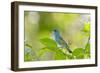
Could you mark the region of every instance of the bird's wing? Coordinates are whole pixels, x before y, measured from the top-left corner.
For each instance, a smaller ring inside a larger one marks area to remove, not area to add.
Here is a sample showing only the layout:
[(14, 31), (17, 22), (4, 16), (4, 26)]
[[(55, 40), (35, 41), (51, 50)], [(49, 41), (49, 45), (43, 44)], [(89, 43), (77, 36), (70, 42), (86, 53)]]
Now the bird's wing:
[(64, 38), (60, 37), (59, 40), (59, 45), (60, 43), (63, 47), (68, 44), (62, 39)]
[(62, 37), (61, 36), (59, 41), (60, 43), (59, 44), (63, 45), (61, 46), (67, 49), (70, 53), (72, 52), (69, 47), (67, 43), (64, 41)]

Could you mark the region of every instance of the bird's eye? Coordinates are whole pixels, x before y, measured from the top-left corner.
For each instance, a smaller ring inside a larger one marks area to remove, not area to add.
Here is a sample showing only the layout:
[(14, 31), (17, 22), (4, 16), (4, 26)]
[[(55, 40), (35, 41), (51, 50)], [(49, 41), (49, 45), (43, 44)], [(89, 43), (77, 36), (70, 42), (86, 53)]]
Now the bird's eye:
[(56, 32), (58, 30), (55, 29), (54, 31)]

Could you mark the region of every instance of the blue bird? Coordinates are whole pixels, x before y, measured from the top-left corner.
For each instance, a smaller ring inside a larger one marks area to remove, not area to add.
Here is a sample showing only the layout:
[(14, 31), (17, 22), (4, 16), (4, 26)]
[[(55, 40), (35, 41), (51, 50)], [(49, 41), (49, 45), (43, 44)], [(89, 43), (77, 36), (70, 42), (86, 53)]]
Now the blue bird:
[(60, 34), (58, 30), (54, 29), (56, 30), (53, 30), (53, 35), (54, 39), (61, 48), (66, 48), (67, 49), (69, 53), (73, 53), (72, 52), (69, 47), (68, 45), (63, 39)]

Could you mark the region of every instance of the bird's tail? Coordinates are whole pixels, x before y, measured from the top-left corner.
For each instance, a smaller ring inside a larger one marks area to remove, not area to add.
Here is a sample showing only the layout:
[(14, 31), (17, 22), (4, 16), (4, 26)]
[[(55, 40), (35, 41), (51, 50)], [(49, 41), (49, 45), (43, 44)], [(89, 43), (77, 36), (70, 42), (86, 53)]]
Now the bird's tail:
[(71, 48), (70, 50), (69, 46), (66, 46), (66, 50), (67, 49), (69, 53), (72, 53)]
[(69, 53), (71, 53), (73, 52), (69, 49), (68, 48)]

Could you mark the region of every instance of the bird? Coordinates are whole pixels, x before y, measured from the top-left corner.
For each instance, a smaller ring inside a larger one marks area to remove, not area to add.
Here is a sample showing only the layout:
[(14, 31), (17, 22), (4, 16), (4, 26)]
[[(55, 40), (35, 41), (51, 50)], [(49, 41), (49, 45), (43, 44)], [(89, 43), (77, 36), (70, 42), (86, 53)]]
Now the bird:
[(70, 48), (67, 43), (67, 41), (66, 43), (60, 34), (60, 32), (56, 29), (54, 29), (53, 32), (53, 38), (59, 47), (60, 46), (62, 48), (66, 48), (69, 53), (73, 53), (72, 52)]

